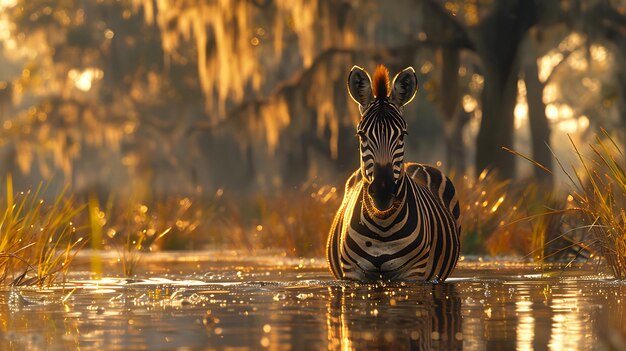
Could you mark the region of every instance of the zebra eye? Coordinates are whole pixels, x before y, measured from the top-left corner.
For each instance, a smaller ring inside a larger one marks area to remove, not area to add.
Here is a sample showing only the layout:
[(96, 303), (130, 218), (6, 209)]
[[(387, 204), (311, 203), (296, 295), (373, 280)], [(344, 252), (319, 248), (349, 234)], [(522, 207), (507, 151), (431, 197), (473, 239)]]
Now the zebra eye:
[(366, 133), (363, 131), (357, 131), (357, 136), (361, 138), (365, 138), (366, 137)]

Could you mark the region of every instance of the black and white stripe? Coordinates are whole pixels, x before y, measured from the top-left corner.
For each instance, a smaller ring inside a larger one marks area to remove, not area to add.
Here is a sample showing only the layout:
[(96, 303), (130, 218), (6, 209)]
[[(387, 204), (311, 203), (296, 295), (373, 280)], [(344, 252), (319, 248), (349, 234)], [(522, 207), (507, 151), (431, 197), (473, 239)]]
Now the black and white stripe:
[[(335, 217), (330, 233), (327, 249), (327, 256), (332, 273), (339, 279), (372, 280), (410, 279), (415, 280), (440, 281), (446, 279), (457, 263), (460, 247), (459, 205), (452, 182), (437, 168), (426, 165), (404, 162), (404, 136), (406, 132), (406, 123), (402, 116), (402, 107), (398, 107), (387, 98), (377, 98), (370, 102), (365, 109), (357, 130), (360, 141), (361, 166), (347, 181), (343, 201)], [(389, 209), (379, 210), (372, 204), (368, 188), (373, 181), (374, 165), (389, 165), (393, 166), (393, 176), (395, 184), (393, 205)]]
[(357, 132), (360, 142), (360, 146), (362, 167), (365, 176), (371, 183), (373, 174), (374, 161), (383, 164), (390, 163), (393, 167), (394, 180), (397, 181), (402, 171), (402, 165), (404, 157), (404, 137), (406, 134), (406, 123), (402, 117), (399, 109), (394, 105), (384, 100), (375, 100), (365, 112), (365, 115), (372, 117), (362, 119), (357, 127)]

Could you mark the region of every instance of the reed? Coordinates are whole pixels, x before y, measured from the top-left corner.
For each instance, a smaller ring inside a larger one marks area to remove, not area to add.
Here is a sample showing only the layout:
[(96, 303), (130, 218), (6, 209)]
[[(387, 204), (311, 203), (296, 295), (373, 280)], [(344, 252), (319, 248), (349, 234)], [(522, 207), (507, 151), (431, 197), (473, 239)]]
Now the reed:
[(331, 224), (341, 200), (341, 190), (329, 185), (305, 184), (298, 190), (272, 198), (259, 198), (257, 202), (259, 217), (257, 225), (253, 225), (251, 229), (253, 233), (254, 242), (257, 247), (268, 249), (280, 249), (288, 256), (324, 256), (326, 243)]
[(171, 227), (167, 235), (156, 243), (155, 249), (170, 250), (196, 250), (209, 247), (218, 248), (229, 245), (233, 245), (242, 249), (248, 248), (248, 244), (241, 237), (242, 233), (240, 221), (237, 215), (237, 207), (230, 200), (226, 200), (222, 189), (218, 189), (214, 194), (206, 194), (196, 197), (174, 197), (152, 203), (150, 207), (153, 211), (154, 223), (152, 224), (159, 232)]
[(461, 246), (463, 254), (488, 254), (492, 255), (513, 254), (523, 254), (531, 245), (527, 234), (531, 229), (530, 224), (518, 220), (526, 215), (527, 203), (531, 196), (532, 187), (512, 184), (510, 180), (501, 180), (496, 173), (483, 170), (476, 179), (466, 175), (453, 177), (461, 207)]
[(622, 280), (626, 277), (626, 203), (626, 164), (624, 154), (614, 139), (606, 130), (602, 129), (601, 134), (596, 136), (594, 142), (589, 145), (591, 156), (587, 157), (570, 138), (571, 143), (577, 159), (578, 164), (573, 166), (571, 171), (567, 170), (561, 162), (557, 160), (560, 167), (565, 173), (571, 183), (572, 187), (568, 197), (570, 210), (578, 214), (582, 223), (577, 229), (584, 232), (584, 236), (577, 244), (602, 257), (615, 278)]
[(41, 197), (43, 189), (42, 185), (33, 191), (14, 193), (12, 177), (8, 176), (6, 182), (6, 201), (0, 204), (2, 215), (0, 219), (0, 280), (3, 284), (16, 285), (37, 285), (41, 287), (49, 285), (56, 281), (59, 275), (65, 276), (75, 255), (85, 242), (81, 236), (77, 237), (75, 222), (85, 207), (77, 204), (73, 197), (66, 195), (65, 191), (59, 193), (53, 202), (48, 205)]
[(109, 200), (103, 209), (101, 208), (98, 200), (92, 196), (89, 202), (89, 217), (92, 240), (104, 240), (118, 252), (124, 276), (129, 277), (135, 275), (140, 261), (144, 253), (153, 251), (153, 245), (170, 231), (172, 227), (162, 229), (155, 226), (157, 222), (156, 217), (151, 214), (147, 205), (132, 200), (122, 206), (115, 207), (113, 200)]

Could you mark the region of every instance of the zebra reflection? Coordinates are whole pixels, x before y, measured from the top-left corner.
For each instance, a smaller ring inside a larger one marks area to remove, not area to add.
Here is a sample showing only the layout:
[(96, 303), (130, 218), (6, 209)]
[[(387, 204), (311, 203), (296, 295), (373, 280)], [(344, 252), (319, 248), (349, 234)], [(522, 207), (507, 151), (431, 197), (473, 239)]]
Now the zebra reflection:
[(417, 285), (399, 286), (366, 285), (333, 287), (329, 288), (331, 296), (327, 314), (328, 350), (358, 350), (362, 349), (377, 350), (462, 350), (461, 302), (453, 284), (444, 283), (437, 285)]

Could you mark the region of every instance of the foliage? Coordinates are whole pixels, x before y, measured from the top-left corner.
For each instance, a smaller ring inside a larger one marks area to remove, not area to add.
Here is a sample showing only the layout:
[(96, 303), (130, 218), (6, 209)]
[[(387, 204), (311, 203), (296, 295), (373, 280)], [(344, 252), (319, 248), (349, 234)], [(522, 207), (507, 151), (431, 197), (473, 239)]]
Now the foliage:
[(137, 273), (137, 269), (143, 254), (158, 250), (191, 250), (211, 248), (223, 248), (253, 251), (253, 245), (249, 237), (249, 232), (244, 229), (237, 203), (234, 199), (225, 199), (223, 190), (219, 189), (213, 196), (200, 194), (194, 197), (170, 197), (162, 199), (140, 201), (135, 198), (127, 201), (115, 200), (111, 197), (102, 207), (96, 196), (91, 196), (89, 202), (90, 222), (92, 241), (101, 243), (93, 247), (97, 249), (116, 249), (124, 276), (131, 276)]
[(328, 185), (320, 186), (313, 184), (304, 185), (299, 191), (286, 194), (269, 199), (261, 198), (257, 200), (260, 213), (259, 223), (256, 227), (257, 239), (261, 248), (280, 248), (289, 256), (324, 256), (328, 234), (332, 221), (340, 203), (342, 194), (338, 192), (336, 188)]
[[(388, 3), (380, 0), (355, 1), (172, 1), (132, 0), (90, 2), (87, 7), (82, 1), (16, 0), (0, 2), (0, 63), (6, 68), (0, 78), (0, 107), (4, 132), (0, 146), (7, 154), (9, 171), (45, 178), (61, 170), (75, 190), (89, 192), (94, 184), (130, 194), (134, 187), (145, 187), (145, 193), (190, 195), (197, 186), (252, 192), (303, 183), (314, 177), (330, 183), (354, 166), (351, 138), (358, 115), (345, 90), (345, 76), (351, 65), (371, 66), (382, 62), (396, 69), (409, 65), (416, 67), (422, 89), (417, 104), (407, 108), (407, 121), (420, 144), (441, 139), (442, 131), (449, 150), (456, 148), (460, 158), (473, 154), (473, 137), (484, 121), (512, 120), (513, 108), (487, 113), (501, 99), (483, 100), (486, 83), (509, 82), (511, 87), (492, 91), (514, 91), (519, 71), (524, 62), (538, 62), (540, 81), (548, 119), (555, 129), (585, 130), (619, 106), (623, 47), (619, 28), (623, 28), (623, 9), (614, 2), (587, 2), (565, 5), (557, 2), (511, 0), (503, 1), (431, 0)], [(513, 123), (498, 123), (485, 131), (489, 140), (511, 131)], [(420, 162), (433, 162), (436, 152), (410, 144), (411, 151), (423, 153)], [(502, 61), (510, 61), (512, 67), (488, 73)], [(516, 24), (526, 26), (535, 23), (527, 33), (507, 26)], [(521, 14), (508, 21), (497, 20), (511, 11)], [(491, 45), (488, 38), (501, 38), (503, 45)], [(530, 40), (537, 49), (529, 50), (521, 41)], [(455, 116), (460, 109), (467, 112), (461, 121)], [(524, 125), (524, 116), (518, 116), (514, 123)], [(445, 64), (450, 55), (457, 66)], [(600, 9), (604, 22), (595, 18)], [(436, 119), (443, 116), (443, 129)], [(505, 33), (494, 37), (488, 33)]]
[(12, 177), (8, 176), (6, 183), (7, 199), (0, 206), (2, 213), (0, 220), (0, 281), (5, 284), (18, 285), (31, 285), (36, 284), (40, 286), (51, 285), (60, 273), (64, 277), (75, 255), (85, 242), (82, 237), (74, 238), (76, 231), (74, 222), (83, 210), (85, 206), (75, 204), (74, 198), (63, 193), (58, 194), (54, 202), (48, 205), (41, 199), (42, 185), (34, 191), (21, 192), (17, 194), (13, 193)]
[(461, 219), (462, 229), (461, 246), (463, 254), (516, 255), (528, 256), (537, 261), (571, 259), (572, 248), (577, 245), (572, 245), (573, 235), (559, 235), (558, 233), (570, 229), (574, 224), (564, 208), (564, 197), (551, 189), (547, 189), (543, 184), (537, 184), (535, 179), (513, 181), (499, 179), (497, 173), (484, 170), (475, 180), (468, 176), (454, 177), (461, 208)]
[(500, 180), (495, 173), (483, 170), (477, 178), (473, 179), (467, 175), (460, 177), (453, 177), (461, 207), (461, 225), (462, 231), (461, 244), (462, 252), (468, 254), (500, 254), (523, 253), (528, 244), (523, 236), (517, 234), (526, 231), (525, 224), (509, 225), (523, 215), (523, 191), (514, 188), (509, 180)]
[(626, 165), (624, 154), (613, 138), (603, 128), (602, 135), (596, 136), (595, 142), (589, 146), (593, 157), (586, 157), (571, 139), (579, 164), (569, 173), (559, 161), (559, 164), (570, 180), (573, 188), (569, 198), (571, 203), (570, 210), (578, 214), (583, 225), (576, 229), (585, 233), (583, 239), (576, 242), (577, 245), (584, 247), (601, 256), (605, 261), (615, 277), (619, 279), (626, 279), (626, 212)]
[(169, 232), (171, 228), (161, 228), (156, 225), (155, 217), (149, 213), (147, 206), (137, 202), (131, 201), (122, 208), (125, 209), (118, 214), (113, 214), (113, 201), (109, 201), (104, 210), (100, 208), (97, 200), (92, 197), (89, 203), (89, 218), (92, 230), (92, 240), (99, 240), (104, 232), (108, 241), (117, 251), (122, 264), (123, 274), (127, 277), (133, 276), (136, 272), (137, 267), (143, 252), (153, 250), (153, 244)]

